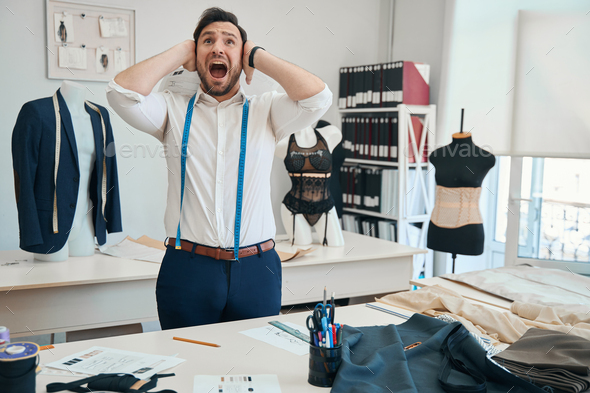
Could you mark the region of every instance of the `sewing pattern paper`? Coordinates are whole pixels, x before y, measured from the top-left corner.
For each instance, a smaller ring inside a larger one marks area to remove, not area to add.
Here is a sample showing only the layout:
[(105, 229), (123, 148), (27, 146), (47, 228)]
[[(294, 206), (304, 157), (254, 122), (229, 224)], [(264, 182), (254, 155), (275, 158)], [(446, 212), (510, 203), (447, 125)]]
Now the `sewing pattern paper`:
[(85, 48), (73, 48), (60, 46), (58, 51), (59, 67), (64, 68), (83, 69), (87, 69), (87, 57)]

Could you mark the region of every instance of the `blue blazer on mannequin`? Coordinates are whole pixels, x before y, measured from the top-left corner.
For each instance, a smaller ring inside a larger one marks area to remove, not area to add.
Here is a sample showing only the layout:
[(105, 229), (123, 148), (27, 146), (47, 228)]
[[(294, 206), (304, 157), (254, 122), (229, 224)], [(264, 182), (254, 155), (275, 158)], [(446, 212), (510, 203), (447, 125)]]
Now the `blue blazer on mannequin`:
[[(58, 89), (57, 95), (60, 109), (61, 123), (61, 143), (57, 182), (57, 197), (58, 233), (53, 232), (54, 180), (56, 131), (56, 120), (52, 96), (25, 103), (19, 113), (12, 137), (12, 149), (16, 199), (20, 232), (20, 249), (35, 253), (52, 253), (61, 250), (67, 241), (75, 214), (79, 184), (78, 152), (71, 117), (66, 103)], [(85, 109), (90, 115), (95, 141), (96, 158), (90, 179), (89, 194), (93, 207), (88, 214), (92, 215), (95, 235), (99, 245), (106, 243), (106, 233), (122, 232), (117, 166), (112, 129), (108, 111), (104, 107), (94, 104), (100, 111), (106, 127), (106, 143), (103, 143), (103, 133), (99, 114), (85, 104)], [(106, 171), (107, 189), (104, 217), (102, 211), (102, 186), (104, 146), (108, 146), (106, 161)]]

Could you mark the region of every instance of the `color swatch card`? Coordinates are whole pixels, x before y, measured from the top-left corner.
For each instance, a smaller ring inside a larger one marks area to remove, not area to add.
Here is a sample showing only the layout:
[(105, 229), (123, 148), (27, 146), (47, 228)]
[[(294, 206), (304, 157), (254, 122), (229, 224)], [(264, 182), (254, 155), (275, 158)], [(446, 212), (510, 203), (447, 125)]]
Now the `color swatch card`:
[(280, 386), (276, 375), (225, 375), (219, 376), (202, 375), (194, 377), (194, 384), (193, 393), (281, 393)]

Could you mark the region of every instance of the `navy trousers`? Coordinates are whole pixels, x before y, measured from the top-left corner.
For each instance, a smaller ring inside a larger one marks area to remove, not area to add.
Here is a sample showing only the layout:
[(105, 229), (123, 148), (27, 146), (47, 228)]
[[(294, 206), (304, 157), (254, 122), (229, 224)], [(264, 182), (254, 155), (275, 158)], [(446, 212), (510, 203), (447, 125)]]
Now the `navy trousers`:
[(242, 258), (238, 262), (221, 260), (177, 249), (172, 245), (168, 245), (159, 273), (156, 286), (156, 296), (159, 319), (162, 329), (171, 329), (251, 318), (278, 315), (281, 305), (282, 271), (280, 258), (274, 248), (265, 252)]

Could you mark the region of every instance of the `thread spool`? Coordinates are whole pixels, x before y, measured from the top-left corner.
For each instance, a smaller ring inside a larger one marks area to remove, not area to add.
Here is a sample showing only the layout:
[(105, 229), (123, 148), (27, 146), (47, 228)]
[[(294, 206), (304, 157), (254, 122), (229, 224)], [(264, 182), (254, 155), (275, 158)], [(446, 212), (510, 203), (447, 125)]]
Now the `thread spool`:
[(3, 343), (1, 343), (1, 341), (5, 341), (5, 343), (11, 343), (10, 342), (10, 336), (9, 329), (8, 328), (4, 326), (0, 326), (0, 341), (1, 344), (5, 344)]
[(39, 356), (39, 347), (36, 343), (26, 342), (20, 342), (18, 343), (13, 343), (0, 346), (0, 393), (35, 393), (36, 387), (36, 372)]

